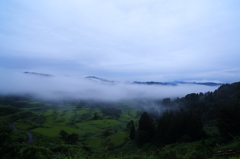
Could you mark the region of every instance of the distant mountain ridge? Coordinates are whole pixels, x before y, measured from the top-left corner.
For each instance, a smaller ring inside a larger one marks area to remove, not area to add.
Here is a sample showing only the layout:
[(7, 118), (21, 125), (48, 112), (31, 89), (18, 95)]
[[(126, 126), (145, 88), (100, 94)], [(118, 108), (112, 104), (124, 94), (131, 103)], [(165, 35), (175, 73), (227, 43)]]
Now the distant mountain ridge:
[(134, 81), (133, 84), (137, 84), (150, 85), (170, 85), (175, 86), (179, 84), (190, 84), (199, 85), (214, 86), (220, 86), (226, 83), (222, 83), (208, 82), (181, 82), (183, 81), (177, 82), (156, 82), (152, 81), (148, 82), (144, 82)]
[(30, 72), (26, 72), (28, 71), (24, 72), (24, 74), (34, 75), (46, 77), (53, 77), (53, 75), (49, 74), (42, 73)]
[[(146, 82), (138, 81), (135, 81), (131, 82), (127, 82), (128, 84), (145, 85), (162, 85), (177, 86), (179, 84), (188, 84), (197, 85), (214, 86), (220, 86), (227, 83), (208, 82), (186, 82), (182, 81), (166, 82), (150, 81), (144, 81)], [(84, 78), (87, 79), (94, 81), (99, 81), (105, 83), (111, 84), (120, 83), (120, 82), (105, 79), (94, 76), (88, 76)], [(45, 77), (53, 77), (53, 75), (49, 74), (33, 72), (27, 72), (27, 71), (23, 73), (25, 74), (34, 75)]]
[[(214, 86), (220, 86), (226, 83), (207, 82), (187, 82), (181, 81), (169, 82), (165, 82), (149, 81), (144, 82), (140, 81), (134, 81), (132, 82), (128, 82), (131, 84), (146, 85), (164, 85), (177, 86), (179, 84), (190, 84), (199, 85)], [(102, 82), (111, 83), (118, 83), (115, 81), (113, 81), (101, 78), (94, 76), (86, 76), (88, 77), (84, 77), (88, 79), (98, 80)]]
[(110, 83), (114, 83), (116, 81), (112, 81), (101, 78), (99, 78), (95, 76), (89, 76), (85, 77), (86, 79), (97, 80), (104, 82)]
[(177, 82), (175, 83), (184, 84), (194, 84), (201, 85), (214, 86), (220, 86), (224, 84), (225, 84), (227, 83), (222, 83), (208, 82)]
[(149, 81), (145, 82), (135, 81), (131, 83), (135, 84), (146, 85), (170, 85), (175, 86), (178, 84), (174, 83), (166, 82), (161, 82)]

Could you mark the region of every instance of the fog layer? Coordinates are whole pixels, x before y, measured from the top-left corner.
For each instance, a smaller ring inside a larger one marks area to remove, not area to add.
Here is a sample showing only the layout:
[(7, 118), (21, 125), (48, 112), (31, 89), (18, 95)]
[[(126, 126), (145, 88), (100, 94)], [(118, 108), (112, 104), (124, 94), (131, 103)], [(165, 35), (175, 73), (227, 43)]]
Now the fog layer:
[(27, 94), (34, 95), (41, 98), (52, 99), (62, 99), (66, 98), (83, 99), (109, 100), (109, 101), (126, 99), (143, 98), (150, 98), (157, 99), (171, 97), (181, 97), (187, 95), (185, 94), (213, 91), (219, 87), (217, 86), (189, 85), (185, 84), (180, 84), (176, 86), (150, 85), (141, 85), (128, 83), (126, 82), (110, 83), (98, 81), (94, 81), (80, 77), (82, 78), (70, 77), (44, 77), (36, 75), (30, 75), (21, 73), (7, 74), (1, 77), (0, 88), (0, 93), (5, 95), (10, 94)]

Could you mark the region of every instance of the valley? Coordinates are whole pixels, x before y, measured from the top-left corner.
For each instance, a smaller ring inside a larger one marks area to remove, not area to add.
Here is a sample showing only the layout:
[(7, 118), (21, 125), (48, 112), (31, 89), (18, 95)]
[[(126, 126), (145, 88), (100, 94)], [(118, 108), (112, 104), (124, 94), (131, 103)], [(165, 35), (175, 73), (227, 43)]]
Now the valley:
[(45, 100), (27, 95), (7, 95), (0, 97), (1, 145), (0, 153), (4, 154), (3, 158), (42, 158), (70, 159), (71, 158), (107, 158), (111, 159), (116, 158), (157, 158), (166, 159), (177, 158), (181, 159), (200, 158), (220, 158), (231, 153), (216, 153), (221, 150), (228, 151), (233, 150), (235, 156), (239, 156), (236, 150), (240, 147), (239, 112), (239, 83), (234, 83), (221, 86), (213, 92), (187, 94), (185, 97), (172, 99), (171, 98), (157, 99), (137, 99), (117, 101), (89, 100), (75, 100), (71, 99), (57, 100)]

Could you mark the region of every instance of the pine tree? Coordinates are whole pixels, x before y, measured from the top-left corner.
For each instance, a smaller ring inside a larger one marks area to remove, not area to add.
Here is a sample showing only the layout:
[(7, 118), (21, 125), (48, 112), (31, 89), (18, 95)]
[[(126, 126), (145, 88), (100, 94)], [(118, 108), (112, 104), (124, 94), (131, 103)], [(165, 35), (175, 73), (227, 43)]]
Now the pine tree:
[(135, 128), (134, 123), (131, 119), (131, 126), (130, 135), (129, 136), (131, 140), (134, 140), (135, 138)]
[(141, 116), (139, 122), (138, 135), (138, 139), (137, 137), (138, 142), (140, 145), (144, 143), (150, 142), (154, 136), (155, 130), (155, 128), (147, 112), (144, 112)]

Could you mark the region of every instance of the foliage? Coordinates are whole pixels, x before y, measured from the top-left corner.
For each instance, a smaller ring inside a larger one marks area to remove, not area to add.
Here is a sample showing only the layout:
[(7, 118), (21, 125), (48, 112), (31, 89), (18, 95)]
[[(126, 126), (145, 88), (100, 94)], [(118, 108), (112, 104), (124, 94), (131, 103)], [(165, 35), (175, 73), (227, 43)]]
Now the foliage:
[(130, 123), (132, 124), (130, 124), (131, 126), (129, 137), (132, 141), (133, 140), (135, 139), (135, 130), (136, 132), (133, 120), (132, 119)]
[(169, 98), (164, 98), (162, 101), (162, 105), (167, 106), (169, 106), (171, 102), (171, 99)]
[(11, 106), (0, 106), (0, 116), (9, 115), (10, 114), (14, 114), (18, 112), (20, 110), (18, 108)]
[(221, 135), (226, 139), (231, 139), (235, 137), (236, 136), (240, 135), (240, 100), (234, 100), (230, 102), (226, 105), (227, 106), (221, 108), (218, 114), (218, 122), (217, 126), (219, 130)]
[(106, 116), (110, 116), (114, 117), (119, 118), (121, 114), (121, 110), (117, 108), (113, 107), (103, 107), (102, 109), (102, 113)]
[(151, 142), (155, 134), (155, 128), (152, 121), (149, 116), (147, 112), (144, 112), (141, 116), (139, 120), (139, 121), (138, 133), (137, 140), (140, 146), (141, 145), (145, 143), (150, 142)]
[(65, 143), (66, 144), (77, 144), (78, 140), (79, 142), (78, 134), (74, 133), (70, 134), (69, 135), (66, 131), (62, 130), (59, 132), (60, 137)]

